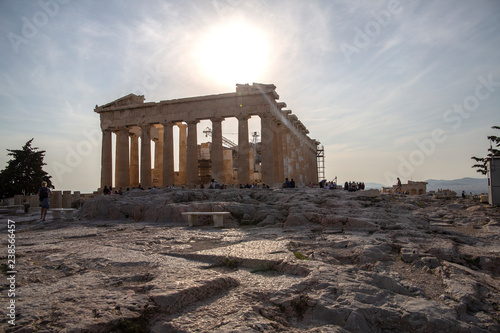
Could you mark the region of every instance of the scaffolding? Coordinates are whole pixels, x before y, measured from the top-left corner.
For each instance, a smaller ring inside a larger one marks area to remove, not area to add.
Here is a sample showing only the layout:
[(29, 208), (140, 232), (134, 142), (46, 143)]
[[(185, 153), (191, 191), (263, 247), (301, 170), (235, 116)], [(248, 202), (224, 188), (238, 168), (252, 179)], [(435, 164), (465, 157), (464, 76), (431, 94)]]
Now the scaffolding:
[(323, 145), (319, 145), (317, 149), (317, 153), (318, 181), (321, 182), (321, 180), (326, 179), (325, 176), (325, 170), (324, 151), (324, 147)]
[[(233, 149), (237, 147), (237, 144), (223, 136), (222, 137), (222, 142), (223, 146), (235, 150)], [(207, 127), (203, 132), (206, 136), (207, 138), (208, 136), (212, 137), (212, 131), (210, 127)]]

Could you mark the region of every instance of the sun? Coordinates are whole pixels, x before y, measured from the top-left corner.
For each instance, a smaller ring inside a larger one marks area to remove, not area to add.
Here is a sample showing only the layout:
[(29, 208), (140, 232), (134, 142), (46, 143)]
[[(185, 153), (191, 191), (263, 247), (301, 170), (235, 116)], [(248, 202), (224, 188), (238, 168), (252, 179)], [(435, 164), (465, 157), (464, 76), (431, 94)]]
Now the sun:
[(197, 56), (202, 70), (208, 79), (213, 79), (223, 83), (234, 85), (236, 83), (247, 83), (257, 81), (266, 70), (269, 58), (269, 49), (268, 42), (264, 33), (258, 29), (243, 23), (233, 23), (227, 25), (215, 27), (202, 37), (202, 41), (200, 42)]

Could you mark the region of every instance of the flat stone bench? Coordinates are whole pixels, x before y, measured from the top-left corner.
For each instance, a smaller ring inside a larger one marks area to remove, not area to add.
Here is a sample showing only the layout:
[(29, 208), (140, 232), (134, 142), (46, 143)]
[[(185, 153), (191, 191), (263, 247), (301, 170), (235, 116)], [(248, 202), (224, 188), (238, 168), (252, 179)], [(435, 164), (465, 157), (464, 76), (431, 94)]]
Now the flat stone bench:
[(197, 223), (198, 216), (203, 215), (213, 215), (214, 227), (223, 227), (223, 217), (231, 214), (228, 212), (182, 212), (181, 214), (185, 216), (187, 216), (188, 222), (188, 226), (192, 227), (193, 225)]
[(50, 207), (49, 212), (52, 212), (52, 215), (54, 219), (61, 219), (63, 216), (65, 220), (73, 220), (73, 214), (76, 209), (72, 208), (51, 208)]

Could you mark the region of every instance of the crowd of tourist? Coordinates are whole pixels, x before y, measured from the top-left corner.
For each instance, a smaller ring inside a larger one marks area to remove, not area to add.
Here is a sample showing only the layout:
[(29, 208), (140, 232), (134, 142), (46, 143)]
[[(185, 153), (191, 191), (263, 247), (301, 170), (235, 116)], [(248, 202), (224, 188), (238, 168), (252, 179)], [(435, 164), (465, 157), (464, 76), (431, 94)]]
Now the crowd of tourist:
[[(269, 189), (270, 187), (264, 183), (260, 184), (256, 182), (252, 183), (242, 184), (235, 185), (235, 184), (228, 185), (219, 183), (214, 179), (213, 178), (207, 187), (202, 184), (198, 187), (201, 189), (226, 189), (230, 188), (233, 189), (237, 188), (242, 189)], [(102, 191), (103, 195), (121, 195), (132, 190), (145, 190), (140, 184), (136, 187), (127, 188), (125, 192), (120, 188), (113, 188), (110, 186), (105, 186)], [(365, 186), (364, 182), (353, 182), (355, 181), (348, 182), (346, 181), (343, 187), (344, 190), (353, 191), (364, 190)], [(336, 189), (340, 187), (337, 184), (337, 177), (331, 181), (323, 180), (318, 183), (319, 187), (323, 189)], [(298, 188), (293, 178), (290, 179), (286, 178), (282, 184), (282, 188)], [(160, 189), (155, 186), (151, 187), (147, 189), (153, 191)], [(310, 182), (307, 186), (311, 188), (315, 186)], [(169, 186), (168, 189), (175, 188), (174, 186)], [(185, 189), (184, 184), (180, 188)]]
[(351, 181), (353, 182), (348, 182), (346, 181), (343, 189), (349, 191), (354, 191), (363, 190), (365, 189), (365, 185), (364, 182), (357, 182)]
[(329, 189), (337, 189), (337, 177), (335, 177), (332, 181), (322, 180), (319, 184), (320, 188)]

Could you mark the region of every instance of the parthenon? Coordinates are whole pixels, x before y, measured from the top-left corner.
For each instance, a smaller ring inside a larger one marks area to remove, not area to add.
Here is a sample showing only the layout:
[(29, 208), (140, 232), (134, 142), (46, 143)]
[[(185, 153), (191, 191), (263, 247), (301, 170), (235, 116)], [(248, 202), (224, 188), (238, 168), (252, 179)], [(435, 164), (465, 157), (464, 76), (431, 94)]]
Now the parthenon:
[[(236, 92), (146, 103), (143, 95), (130, 94), (112, 102), (95, 108), (95, 112), (100, 114), (102, 135), (101, 178), (101, 188), (112, 185), (114, 171), (114, 187), (123, 189), (141, 185), (144, 189), (152, 186), (163, 187), (175, 185), (184, 185), (192, 188), (204, 183), (207, 176), (225, 184), (246, 184), (254, 182), (261, 182), (271, 186), (278, 186), (285, 178), (294, 179), (298, 186), (318, 182), (317, 163), (317, 150), (319, 142), (308, 137), (309, 132), (299, 119), (289, 110), (284, 110), (287, 104), (277, 101), (279, 97), (273, 84), (236, 84)], [(233, 153), (223, 146), (222, 122), (231, 116), (238, 120), (238, 141)], [(202, 120), (211, 120), (212, 126), (208, 158), (202, 156), (202, 149), (197, 141), (197, 124)], [(260, 154), (257, 160), (256, 152), (249, 139), (248, 120), (253, 116), (260, 116), (261, 130)], [(174, 159), (174, 141), (178, 142), (178, 155)], [(114, 151), (115, 161), (113, 171), (113, 132), (116, 144)], [(178, 139), (174, 140), (174, 126), (178, 127)], [(178, 171), (174, 170), (174, 160), (178, 161)], [(153, 154), (151, 148), (151, 141), (155, 141)], [(208, 163), (208, 167), (203, 167), (204, 158)]]

